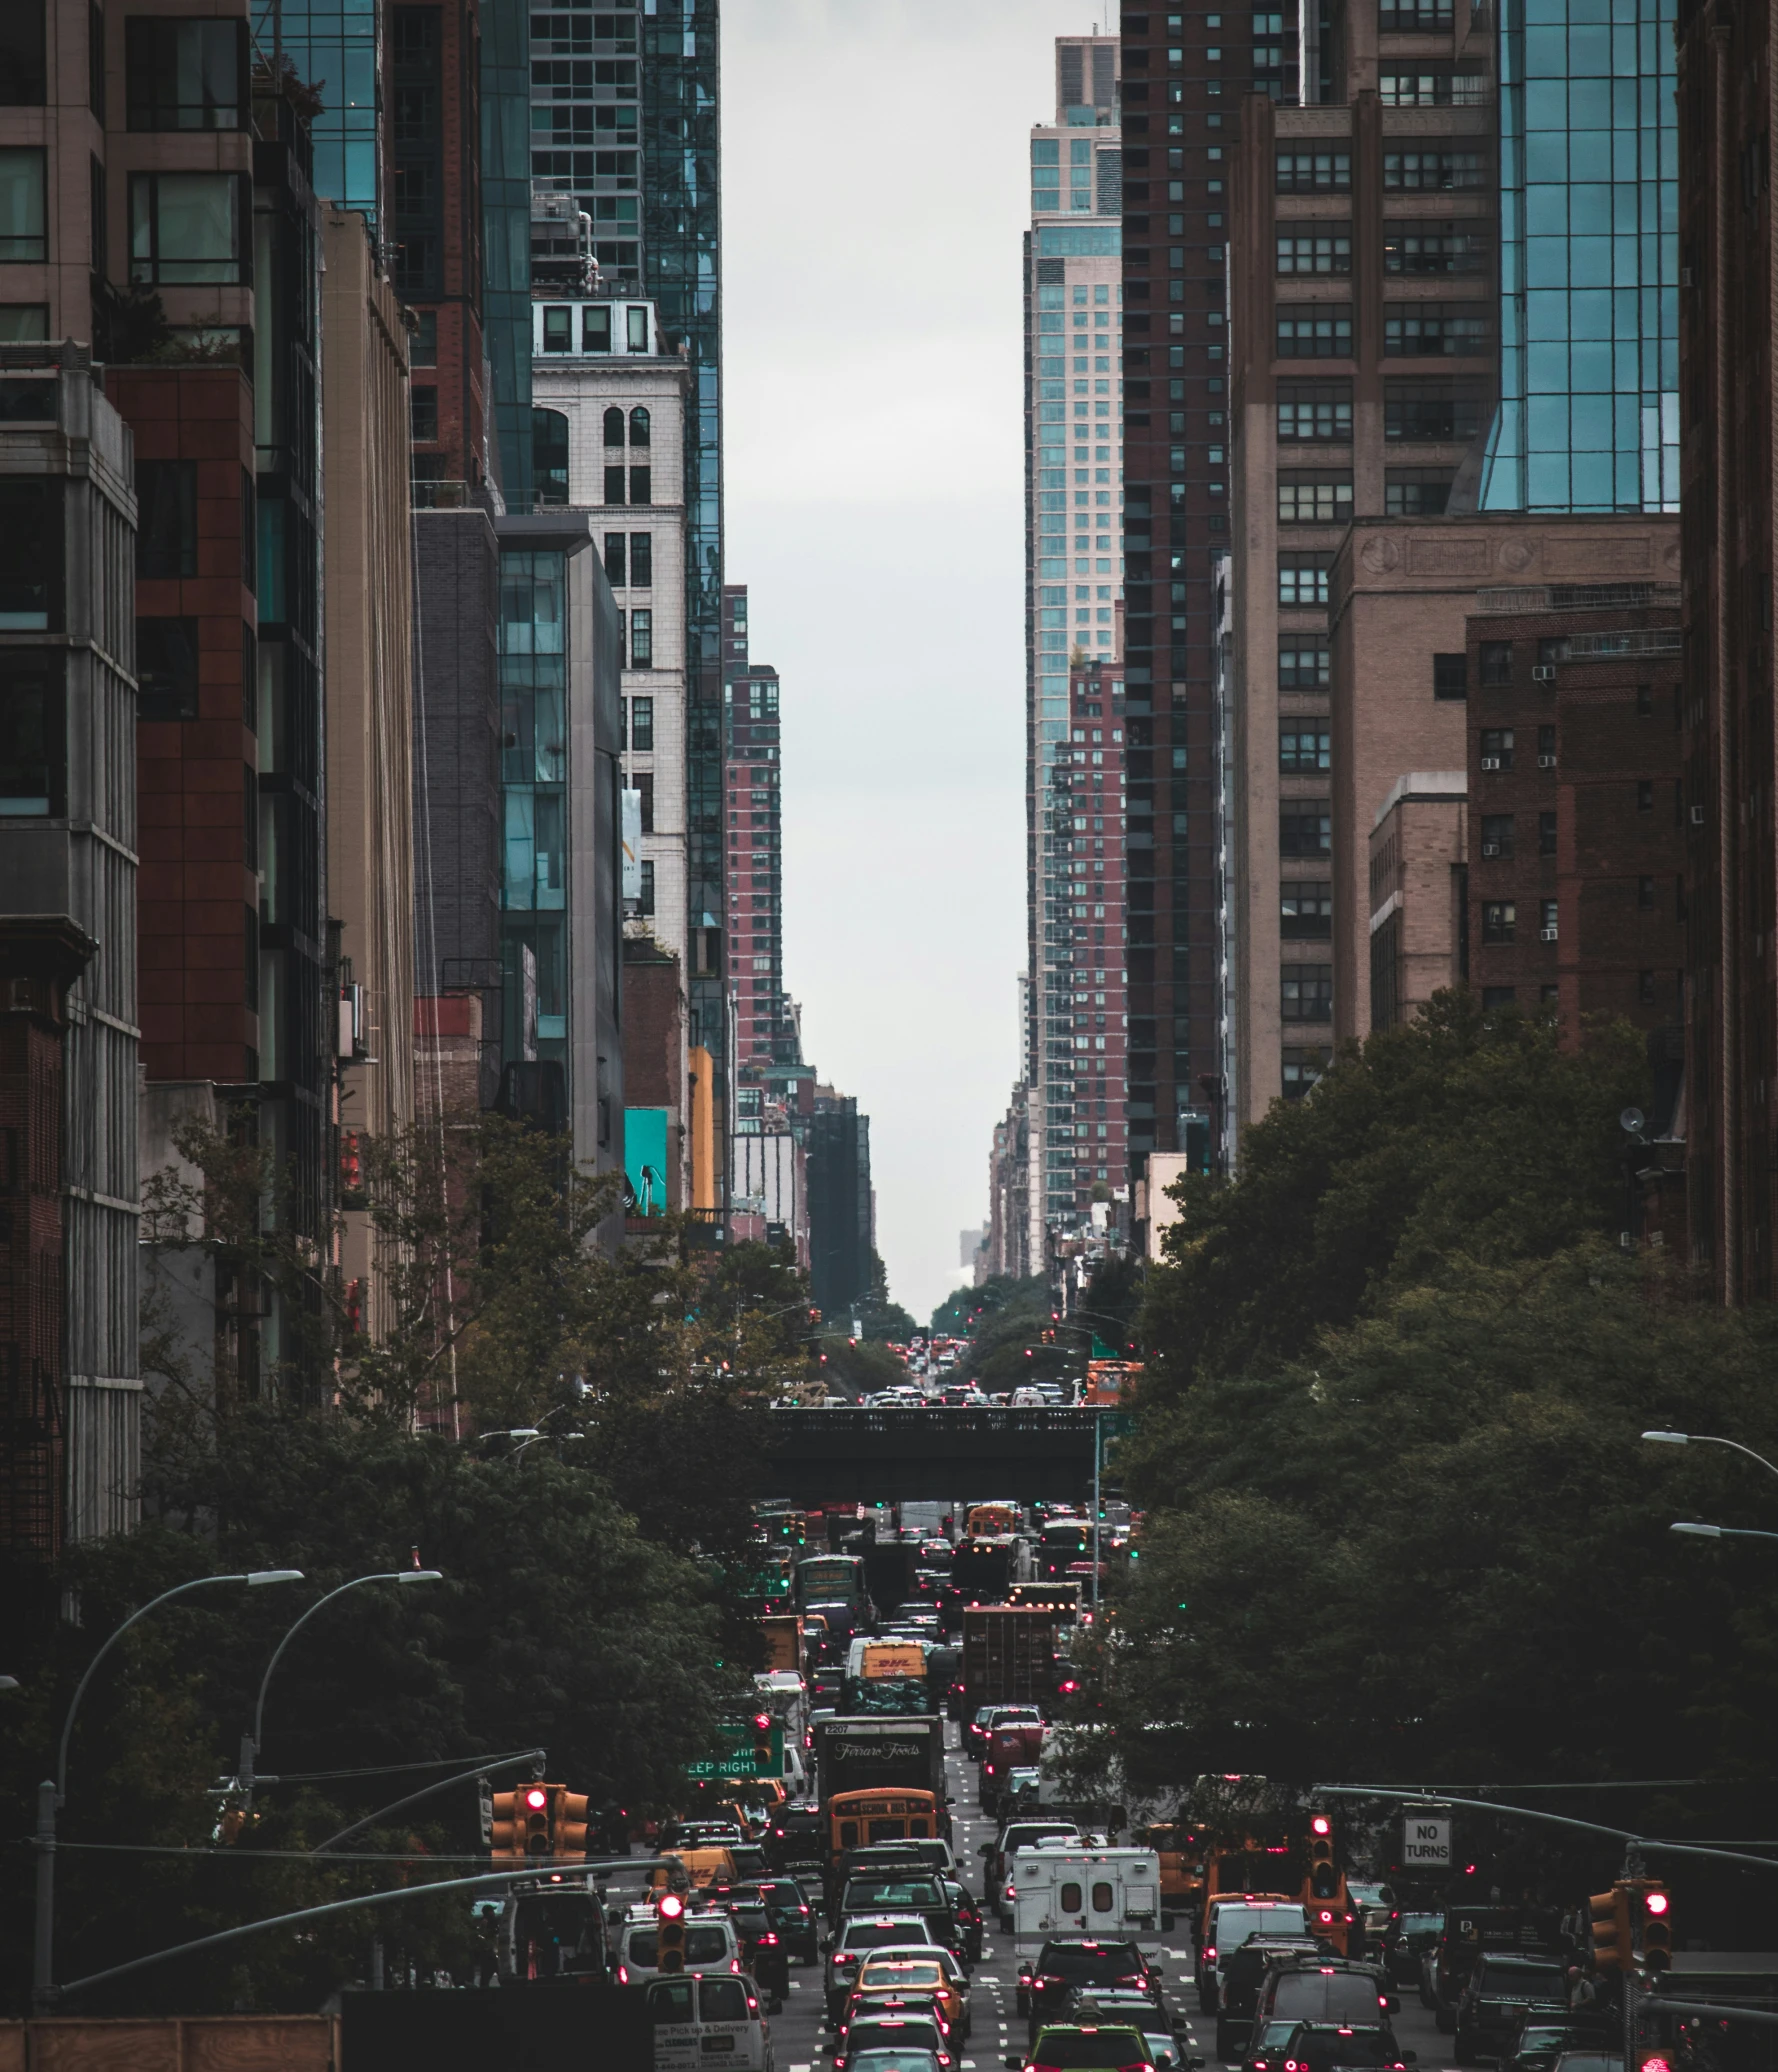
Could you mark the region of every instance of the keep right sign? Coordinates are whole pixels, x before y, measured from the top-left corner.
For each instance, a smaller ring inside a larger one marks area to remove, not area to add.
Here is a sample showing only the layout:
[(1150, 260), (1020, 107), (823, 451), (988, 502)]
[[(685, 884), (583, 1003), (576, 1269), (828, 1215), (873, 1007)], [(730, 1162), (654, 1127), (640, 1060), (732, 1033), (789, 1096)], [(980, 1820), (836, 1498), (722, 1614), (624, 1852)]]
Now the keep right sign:
[(1410, 1815), (1404, 1816), (1402, 1861), (1405, 1866), (1434, 1868), (1449, 1867), (1452, 1861), (1451, 1840), (1451, 1820), (1448, 1814)]

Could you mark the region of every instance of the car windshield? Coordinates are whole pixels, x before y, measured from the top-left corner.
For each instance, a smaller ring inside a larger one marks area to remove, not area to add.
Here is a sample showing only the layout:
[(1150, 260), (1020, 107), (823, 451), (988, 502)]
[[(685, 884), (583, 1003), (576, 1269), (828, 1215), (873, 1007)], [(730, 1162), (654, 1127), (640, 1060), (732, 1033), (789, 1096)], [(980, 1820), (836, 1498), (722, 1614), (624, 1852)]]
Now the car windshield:
[(1133, 2029), (1086, 2028), (1070, 2031), (1047, 2031), (1040, 2035), (1030, 2057), (1034, 2067), (1065, 2072), (1087, 2072), (1087, 2068), (1106, 2068), (1106, 2072), (1115, 2072), (1115, 2068), (1149, 2065), (1151, 2061), (1144, 2039)]
[(897, 2015), (861, 2018), (852, 2024), (848, 2037), (849, 2052), (855, 2054), (868, 2049), (901, 2046), (934, 2050), (942, 2049), (942, 2039), (934, 2021), (918, 2016)]
[(943, 1896), (936, 1881), (928, 1876), (874, 1874), (855, 1876), (846, 1884), (841, 1911), (890, 1907), (911, 1910), (943, 1906)]
[(702, 1978), (699, 1982), (700, 2017), (705, 2022), (741, 2023), (749, 2020), (749, 2013), (746, 1988), (740, 1979), (731, 1977)]
[(861, 1987), (916, 1990), (942, 1988), (945, 1982), (943, 1967), (935, 1960), (907, 1959), (873, 1959), (862, 1967), (859, 1982)]
[(1546, 1965), (1490, 1959), (1485, 1961), (1478, 1984), (1481, 1997), (1523, 2001), (1542, 2000), (1559, 2000), (1564, 1997), (1565, 1979), (1562, 1968), (1554, 1963)]
[(1109, 1984), (1142, 1972), (1142, 1960), (1135, 1945), (1126, 1943), (1077, 1945), (1051, 1944), (1044, 1949), (1037, 1967), (1040, 1974), (1059, 1979), (1071, 1985)]
[(1441, 1932), (1444, 1918), (1439, 1914), (1425, 1913), (1410, 1913), (1401, 1917), (1399, 1924), (1400, 1932), (1407, 1936)]
[(848, 1950), (872, 1949), (921, 1939), (925, 1925), (902, 1922), (890, 1923), (855, 1923), (847, 1927), (841, 1947)]

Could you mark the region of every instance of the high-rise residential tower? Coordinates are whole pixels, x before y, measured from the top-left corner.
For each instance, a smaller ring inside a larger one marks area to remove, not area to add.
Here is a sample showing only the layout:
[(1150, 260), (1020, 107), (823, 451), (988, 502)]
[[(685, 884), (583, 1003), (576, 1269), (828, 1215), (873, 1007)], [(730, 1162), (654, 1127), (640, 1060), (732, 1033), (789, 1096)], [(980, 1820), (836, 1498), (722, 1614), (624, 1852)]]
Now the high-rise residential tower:
[[(1122, 177), (1115, 36), (1056, 39), (1056, 116), (1030, 131), (1032, 226), (1025, 239), (1027, 446), (1027, 881), (1029, 1010), (1023, 1077), (1034, 1123), (1027, 1133), (1026, 1256), (1042, 1261), (1045, 1229), (1068, 1223), (1077, 1213), (1075, 1162), (1076, 1103), (1094, 1100), (1093, 1082), (1077, 1072), (1075, 982), (1091, 965), (1094, 903), (1101, 950), (1115, 948), (1114, 969), (1123, 970), (1123, 914), (1083, 895), (1074, 873), (1090, 861), (1092, 834), (1075, 826), (1070, 665), (1116, 662), (1123, 567), (1123, 313), (1120, 268)], [(1108, 811), (1101, 797), (1099, 855), (1123, 848), (1123, 799)], [(1100, 731), (1122, 724), (1107, 690)], [(1096, 1093), (1122, 1110), (1124, 1089)]]
[(727, 766), (728, 906), (730, 917), (730, 986), (734, 1020), (734, 1057), (739, 1071), (800, 1061), (795, 1024), (784, 985), (780, 685), (776, 669), (748, 661), (747, 587), (729, 585), (724, 592), (724, 677), (729, 758)]

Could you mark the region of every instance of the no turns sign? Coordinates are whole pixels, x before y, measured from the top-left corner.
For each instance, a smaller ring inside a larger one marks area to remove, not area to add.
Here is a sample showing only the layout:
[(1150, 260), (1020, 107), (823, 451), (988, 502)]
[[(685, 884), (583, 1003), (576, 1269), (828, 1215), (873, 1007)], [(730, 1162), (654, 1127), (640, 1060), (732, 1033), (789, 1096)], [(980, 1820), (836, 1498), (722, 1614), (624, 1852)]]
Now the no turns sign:
[(1431, 1868), (1450, 1867), (1452, 1860), (1451, 1837), (1451, 1820), (1448, 1814), (1409, 1814), (1404, 1816), (1402, 1861), (1405, 1866)]

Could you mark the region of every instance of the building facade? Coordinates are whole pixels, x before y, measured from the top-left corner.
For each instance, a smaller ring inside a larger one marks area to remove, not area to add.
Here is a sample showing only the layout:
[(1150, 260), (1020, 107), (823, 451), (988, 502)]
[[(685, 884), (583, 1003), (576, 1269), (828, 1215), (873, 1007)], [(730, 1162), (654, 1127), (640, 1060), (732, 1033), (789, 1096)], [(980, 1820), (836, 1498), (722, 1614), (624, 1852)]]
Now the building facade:
[[(1055, 115), (1029, 133), (1032, 221), (1025, 240), (1027, 648), (1027, 912), (1029, 1011), (1022, 1075), (1042, 1125), (1027, 1136), (1026, 1251), (1041, 1258), (1047, 1229), (1075, 1216), (1076, 968), (1090, 969), (1090, 938), (1075, 873), (1088, 863), (1091, 839), (1077, 839), (1071, 763), (1070, 662), (1116, 661), (1122, 588), (1123, 300), (1120, 272), (1122, 164), (1119, 126), (1116, 37), (1057, 38)], [(1121, 848), (1121, 800), (1112, 843)], [(1122, 913), (1112, 923), (1121, 949)], [(1102, 825), (1098, 862), (1106, 852)]]
[(793, 1008), (785, 988), (783, 957), (783, 882), (780, 684), (776, 669), (749, 661), (747, 587), (729, 585), (724, 592), (724, 693), (728, 756), (726, 784), (728, 898), (734, 1057), (740, 1085), (767, 1066), (800, 1064), (800, 1047)]

